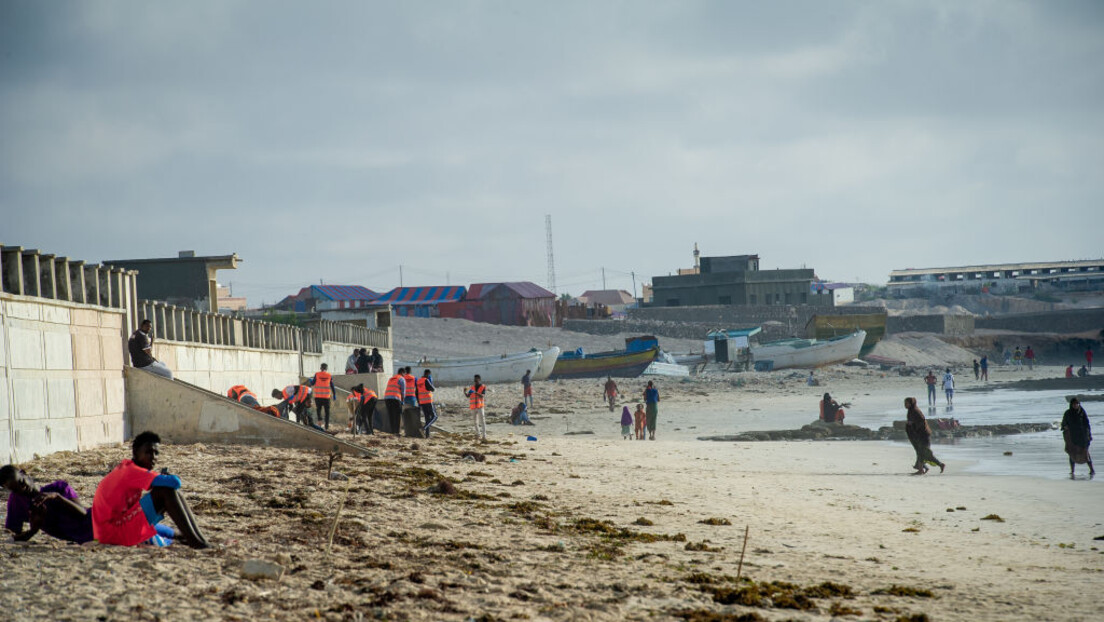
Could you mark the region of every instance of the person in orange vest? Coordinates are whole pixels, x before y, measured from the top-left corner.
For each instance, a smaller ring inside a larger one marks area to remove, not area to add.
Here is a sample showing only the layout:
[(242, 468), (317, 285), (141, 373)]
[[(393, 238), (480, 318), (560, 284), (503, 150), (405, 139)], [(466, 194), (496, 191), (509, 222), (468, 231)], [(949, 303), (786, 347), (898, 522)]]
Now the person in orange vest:
[(401, 416), (403, 403), (403, 399), (405, 392), (405, 381), (402, 374), (403, 368), (399, 368), (386, 384), (384, 398), (388, 414), (388, 423), (392, 432), (397, 435), (401, 435)]
[(229, 398), (239, 402), (247, 406), (256, 407), (260, 406), (255, 394), (250, 391), (243, 385), (236, 385), (227, 390), (227, 395)]
[(373, 390), (365, 388), (363, 384), (358, 384), (352, 388), (348, 400), (352, 402), (355, 406), (353, 426), (353, 434), (363, 433), (368, 434), (374, 434), (372, 417), (378, 401), (378, 396)]
[(315, 407), (321, 423), (323, 410), (325, 411), (324, 423), (327, 431), (329, 428), (330, 412), (331, 402), (333, 395), (332, 376), (328, 371), (328, 364), (322, 363), (319, 371), (310, 379), (309, 383), (312, 388)]
[(435, 409), (433, 398), (434, 387), (429, 369), (425, 369), (422, 377), (416, 379), (416, 390), (418, 403), (426, 422), (423, 428), (423, 434), (427, 439), (430, 434), (430, 427), (435, 423), (438, 418)]
[(464, 390), (465, 396), (469, 397), (469, 409), (473, 413), (475, 432), (477, 437), (481, 440), (486, 440), (485, 400), (486, 386), (481, 383), (481, 375), (475, 374), (473, 385)]
[(289, 413), (294, 412), (299, 423), (319, 429), (314, 423), (309, 410), (311, 391), (310, 387), (303, 385), (289, 385), (282, 390), (273, 388), (272, 397), (283, 400), (276, 407), (280, 411), (282, 418), (290, 419)]

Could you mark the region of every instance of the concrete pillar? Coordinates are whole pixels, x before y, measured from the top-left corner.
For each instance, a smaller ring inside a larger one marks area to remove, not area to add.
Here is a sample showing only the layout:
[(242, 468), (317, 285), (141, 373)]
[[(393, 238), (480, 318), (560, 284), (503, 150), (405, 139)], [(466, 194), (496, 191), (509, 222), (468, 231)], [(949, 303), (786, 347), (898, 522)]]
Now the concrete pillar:
[(70, 270), (68, 257), (60, 257), (55, 260), (53, 268), (57, 299), (70, 302), (73, 301), (72, 285), (70, 279)]
[(84, 265), (84, 279), (86, 288), (85, 299), (86, 304), (96, 305), (100, 304), (100, 285), (99, 266), (95, 265)]
[(70, 261), (68, 266), (70, 283), (72, 288), (72, 302), (87, 303), (87, 293), (85, 283), (84, 261), (79, 260), (75, 261)]
[(2, 261), (2, 291), (17, 295), (23, 295), (25, 290), (22, 263), (22, 247), (16, 247), (4, 246), (0, 248), (0, 261)]
[(24, 291), (24, 295), (33, 296), (41, 296), (40, 267), (39, 254), (37, 250), (32, 249), (22, 251), (22, 260)]
[(55, 255), (51, 254), (41, 254), (39, 257), (39, 272), (38, 276), (40, 284), (40, 292), (41, 297), (53, 299), (58, 299), (58, 294), (56, 285), (55, 268)]

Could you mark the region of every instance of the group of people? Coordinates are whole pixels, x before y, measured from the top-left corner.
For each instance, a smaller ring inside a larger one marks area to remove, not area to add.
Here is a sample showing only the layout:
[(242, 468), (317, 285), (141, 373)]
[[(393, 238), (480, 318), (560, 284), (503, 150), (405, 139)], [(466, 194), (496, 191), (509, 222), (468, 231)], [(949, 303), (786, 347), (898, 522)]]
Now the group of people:
[[(941, 385), (946, 397), (946, 404), (952, 407), (955, 388), (955, 380), (950, 368), (946, 368), (941, 380)], [(937, 378), (932, 370), (929, 370), (927, 374), (924, 378), (927, 388), (928, 406), (934, 406), (936, 399), (936, 388)], [(987, 378), (987, 365), (986, 367), (986, 380)], [(974, 374), (977, 375), (976, 369)]]
[(347, 358), (345, 374), (370, 373), (382, 373), (384, 366), (383, 358), (377, 348), (372, 348), (370, 354), (366, 348), (354, 349), (352, 354)]
[[(401, 435), (404, 412), (408, 412), (407, 418), (418, 423), (422, 436), (429, 437), (432, 425), (438, 420), (433, 395), (436, 389), (433, 383), (431, 370), (425, 369), (421, 377), (414, 378), (411, 366), (397, 368), (385, 386), (384, 401), (390, 430), (397, 435)], [(419, 420), (424, 416), (424, 424)]]
[[(648, 381), (642, 393), (643, 403), (637, 403), (635, 412), (630, 412), (629, 406), (624, 405), (620, 421), (622, 437), (627, 440), (645, 440), (645, 431), (649, 440), (655, 440), (655, 435), (658, 417), (658, 404), (660, 400), (659, 392), (652, 381)], [(609, 400), (611, 412), (614, 407), (614, 399), (618, 394), (616, 383), (608, 376), (604, 388), (604, 399)]]
[[(210, 547), (180, 490), (182, 483), (180, 478), (163, 469), (158, 473), (153, 470), (160, 452), (160, 436), (149, 431), (138, 434), (132, 441), (132, 458), (121, 461), (98, 485), (90, 509), (83, 506), (76, 491), (64, 480), (58, 480), (40, 487), (30, 475), (12, 465), (0, 466), (0, 484), (9, 491), (5, 526), (17, 541), (27, 541), (42, 531), (55, 538), (80, 544), (94, 540), (104, 544), (131, 546), (142, 544), (165, 546), (179, 540), (193, 548), (201, 549)], [(177, 529), (162, 523), (167, 513)]]

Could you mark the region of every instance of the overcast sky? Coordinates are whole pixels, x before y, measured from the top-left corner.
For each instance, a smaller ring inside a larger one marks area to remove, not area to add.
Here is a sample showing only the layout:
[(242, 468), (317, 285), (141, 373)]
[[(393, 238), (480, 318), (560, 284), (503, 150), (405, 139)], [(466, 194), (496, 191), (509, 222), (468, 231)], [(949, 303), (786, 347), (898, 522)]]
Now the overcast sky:
[(763, 268), (813, 267), (822, 279), (884, 283), (891, 269), (975, 263), (1100, 258), (1104, 253), (1104, 2), (681, 1), (321, 2), (50, 2), (3, 0), (0, 8), (0, 242), (86, 260), (237, 253), (245, 262), (219, 276), (252, 304), (271, 303), (309, 283), (360, 284), (379, 291), (404, 286), (515, 280), (547, 284), (545, 214), (552, 215), (557, 291), (575, 294), (605, 286), (624, 289), (686, 266), (695, 242), (705, 256), (758, 253)]

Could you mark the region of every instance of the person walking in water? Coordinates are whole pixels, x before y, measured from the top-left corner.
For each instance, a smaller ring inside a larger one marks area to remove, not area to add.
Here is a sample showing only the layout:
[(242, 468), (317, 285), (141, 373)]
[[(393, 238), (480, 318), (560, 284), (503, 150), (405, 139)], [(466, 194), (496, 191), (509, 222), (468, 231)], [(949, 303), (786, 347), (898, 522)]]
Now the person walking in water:
[(481, 376), (477, 374), (474, 377), (472, 385), (464, 390), (465, 396), (469, 398), (469, 409), (472, 413), (476, 437), (480, 440), (486, 441), (485, 397), (486, 387), (481, 381)]
[(934, 406), (936, 398), (936, 385), (937, 379), (932, 370), (929, 370), (927, 375), (924, 377), (927, 387), (928, 402), (930, 406)]
[(909, 397), (904, 399), (904, 404), (907, 410), (906, 429), (906, 434), (916, 453), (916, 460), (914, 464), (915, 474), (920, 475), (928, 472), (927, 464), (939, 466), (941, 474), (946, 466), (934, 456), (930, 448), (931, 431), (922, 412), (917, 406), (915, 398)]
[(1070, 467), (1070, 478), (1074, 477), (1075, 464), (1088, 464), (1090, 477), (1096, 473), (1088, 450), (1092, 439), (1090, 424), (1087, 414), (1077, 398), (1070, 398), (1069, 407), (1065, 412), (1060, 427), (1063, 433), (1065, 444), (1065, 450), (1068, 455)]
[(646, 387), (643, 392), (644, 401), (646, 406), (646, 423), (649, 435), (649, 440), (655, 440), (655, 434), (658, 416), (658, 403), (660, 400), (658, 389), (655, 388), (653, 381), (648, 381)]
[(953, 404), (953, 398), (955, 386), (954, 382), (954, 378), (949, 368), (946, 368), (942, 381), (942, 386), (946, 396), (947, 404), (949, 406)]
[(611, 376), (607, 376), (607, 380), (604, 386), (603, 400), (608, 401), (609, 411), (613, 412), (615, 408), (615, 400), (618, 393), (618, 389), (617, 384), (613, 381)]

